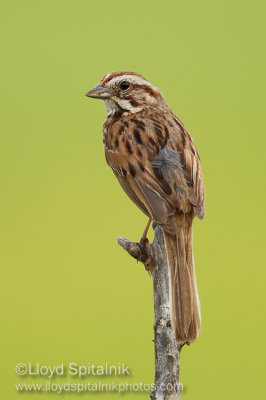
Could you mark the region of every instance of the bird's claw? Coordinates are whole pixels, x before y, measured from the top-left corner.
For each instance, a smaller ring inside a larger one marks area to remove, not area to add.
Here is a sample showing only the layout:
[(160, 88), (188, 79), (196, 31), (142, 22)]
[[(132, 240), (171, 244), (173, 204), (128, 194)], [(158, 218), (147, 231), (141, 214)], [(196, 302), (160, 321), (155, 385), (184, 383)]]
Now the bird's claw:
[(142, 261), (144, 265), (146, 270), (149, 274), (150, 276), (152, 275), (154, 270), (153, 253), (152, 244), (151, 246), (147, 237), (143, 238), (142, 236), (139, 243), (143, 251), (146, 255), (147, 257)]

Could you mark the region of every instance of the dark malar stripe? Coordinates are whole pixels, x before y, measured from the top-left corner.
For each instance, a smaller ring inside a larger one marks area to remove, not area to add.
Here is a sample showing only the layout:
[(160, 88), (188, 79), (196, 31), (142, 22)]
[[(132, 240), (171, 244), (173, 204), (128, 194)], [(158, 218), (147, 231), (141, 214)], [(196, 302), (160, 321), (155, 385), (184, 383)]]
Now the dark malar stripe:
[(132, 107), (139, 107), (140, 106), (140, 102), (139, 104), (136, 100), (131, 99), (133, 100), (130, 100), (130, 105), (131, 103)]

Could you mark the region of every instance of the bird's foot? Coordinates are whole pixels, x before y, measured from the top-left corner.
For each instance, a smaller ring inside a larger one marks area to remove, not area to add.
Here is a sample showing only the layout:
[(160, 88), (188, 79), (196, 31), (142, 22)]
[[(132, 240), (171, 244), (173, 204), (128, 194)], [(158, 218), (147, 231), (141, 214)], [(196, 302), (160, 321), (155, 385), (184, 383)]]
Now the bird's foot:
[(146, 270), (149, 274), (151, 277), (153, 274), (154, 269), (153, 254), (153, 250), (152, 246), (149, 242), (148, 238), (146, 236), (145, 238), (141, 238), (139, 244), (143, 254), (144, 254), (144, 256), (142, 260), (140, 260), (144, 265)]
[(132, 257), (144, 264), (145, 268), (151, 277), (154, 271), (153, 250), (152, 246), (149, 242), (147, 238), (144, 239), (139, 242), (133, 242), (125, 238), (121, 237), (117, 239), (120, 246), (124, 248)]

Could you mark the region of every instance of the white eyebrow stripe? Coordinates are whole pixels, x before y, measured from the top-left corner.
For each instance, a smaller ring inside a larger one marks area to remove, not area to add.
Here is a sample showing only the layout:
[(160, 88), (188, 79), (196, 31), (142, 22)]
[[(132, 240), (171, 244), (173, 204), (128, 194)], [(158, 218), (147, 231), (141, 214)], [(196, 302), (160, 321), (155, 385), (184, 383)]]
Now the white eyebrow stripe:
[(121, 81), (124, 80), (133, 80), (134, 82), (135, 83), (139, 85), (146, 85), (150, 87), (153, 87), (148, 81), (141, 77), (134, 75), (122, 75), (115, 77), (110, 80), (107, 84), (107, 85), (112, 82), (112, 83), (116, 83)]

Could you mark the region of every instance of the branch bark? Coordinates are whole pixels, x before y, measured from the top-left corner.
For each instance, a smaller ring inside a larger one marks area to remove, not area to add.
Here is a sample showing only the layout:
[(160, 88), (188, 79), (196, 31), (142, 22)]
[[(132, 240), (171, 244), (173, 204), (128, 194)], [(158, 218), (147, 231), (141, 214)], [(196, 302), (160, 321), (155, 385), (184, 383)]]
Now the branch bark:
[(156, 226), (154, 232), (154, 239), (153, 244), (132, 242), (125, 238), (118, 238), (118, 243), (134, 258), (142, 262), (153, 278), (154, 308), (155, 317), (154, 328), (155, 358), (155, 390), (150, 394), (151, 400), (180, 400), (179, 369), (179, 363), (181, 347), (176, 344), (175, 336), (171, 327), (170, 314), (169, 291), (169, 278), (166, 252), (164, 242), (163, 233), (160, 227)]

